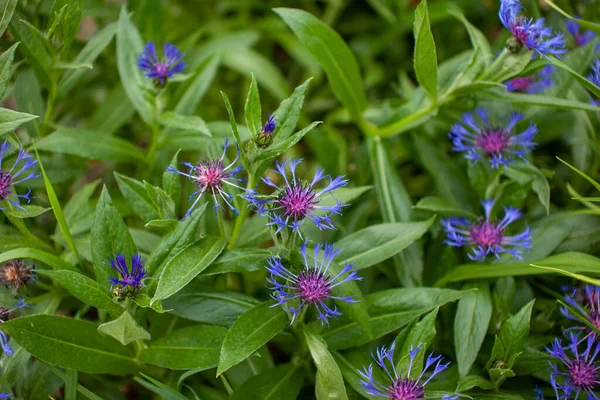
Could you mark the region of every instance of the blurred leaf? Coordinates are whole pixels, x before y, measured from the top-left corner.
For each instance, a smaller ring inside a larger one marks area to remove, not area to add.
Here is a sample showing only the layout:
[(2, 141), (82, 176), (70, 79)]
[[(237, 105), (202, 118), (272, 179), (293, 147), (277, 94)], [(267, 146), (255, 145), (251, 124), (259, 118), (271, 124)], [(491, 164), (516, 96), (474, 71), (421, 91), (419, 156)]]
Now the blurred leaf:
[(3, 35), (11, 20), (13, 16), (18, 0), (0, 0), (0, 10), (2, 11), (2, 15), (0, 19), (0, 36)]
[(253, 135), (255, 135), (262, 130), (262, 121), (261, 106), (259, 92), (258, 88), (254, 74), (251, 74), (251, 82), (248, 93), (245, 105), (245, 111), (246, 125), (250, 130)]
[(457, 309), (454, 320), (454, 343), (456, 354), (459, 373), (461, 377), (465, 377), (469, 372), (477, 356), (485, 338), (491, 318), (493, 306), (488, 284), (483, 282), (477, 283), (468, 283), (462, 286), (463, 291), (474, 288), (478, 290), (466, 294), (459, 300)]
[(532, 61), (533, 51), (524, 49), (520, 53), (516, 54), (511, 53), (504, 49), (503, 52), (508, 52), (508, 54), (501, 53), (498, 57), (504, 56), (499, 68), (490, 74), (486, 74), (491, 71), (485, 71), (482, 77), (481, 75), (478, 79), (495, 82), (504, 82), (511, 78), (519, 75), (527, 66)]
[(579, 274), (568, 271), (565, 267), (560, 268), (548, 267), (535, 264), (529, 264), (533, 267), (548, 271), (550, 273), (552, 272), (567, 276), (592, 285), (600, 286), (600, 279), (595, 279)]
[(288, 8), (275, 8), (274, 10), (294, 32), (300, 40), (320, 62), (328, 77), (332, 90), (336, 96), (348, 109), (355, 119), (361, 119), (360, 116), (366, 107), (367, 103), (358, 66), (353, 54), (342, 38), (327, 25), (306, 11)]
[(230, 400), (293, 400), (297, 398), (304, 382), (303, 372), (297, 367), (287, 364), (283, 364), (271, 369), (266, 370), (255, 376), (248, 379), (239, 387), (234, 392), (230, 397)]
[(227, 243), (224, 239), (216, 237), (205, 237), (196, 242), (191, 244), (184, 248), (171, 258), (162, 271), (158, 279), (158, 286), (152, 301), (165, 299), (176, 293), (180, 290), (214, 261), (222, 251)]
[[(591, 92), (596, 98), (600, 98), (600, 87), (599, 87), (578, 73), (573, 69), (566, 64), (559, 60), (554, 57), (548, 58), (552, 64), (568, 72), (572, 76), (584, 87)], [(599, 107), (594, 107), (594, 110), (597, 111)]]
[[(83, 0), (55, 0), (52, 6), (50, 13), (49, 26), (57, 25), (55, 32), (62, 42), (63, 46), (62, 51), (69, 48), (79, 28), (83, 13)], [(55, 20), (58, 16), (62, 17), (58, 20)]]
[(215, 78), (220, 64), (220, 57), (212, 57), (203, 62), (199, 67), (197, 67), (191, 80), (180, 86), (179, 90), (175, 93), (178, 100), (174, 108), (174, 112), (179, 114), (188, 115), (193, 114), (196, 110), (206, 92)]
[(422, 87), (427, 91), (433, 103), (437, 102), (437, 87), (438, 81), (437, 58), (434, 40), (431, 30), (427, 5), (427, 0), (422, 0), (417, 7), (415, 11), (414, 36), (415, 38), (414, 67), (417, 80)]
[(96, 131), (84, 129), (60, 128), (50, 135), (39, 140), (36, 144), (38, 149), (57, 153), (74, 155), (85, 158), (98, 160), (122, 162), (127, 163), (144, 163), (145, 159), (144, 155), (140, 149), (129, 142), (119, 138), (103, 135)]
[(88, 373), (124, 374), (129, 373), (134, 373), (138, 368), (134, 360), (132, 348), (123, 346), (113, 339), (101, 336), (97, 331), (97, 324), (86, 321), (51, 315), (38, 314), (18, 318), (2, 323), (2, 330), (15, 339), (20, 345), (37, 358), (48, 363)]
[(140, 355), (140, 361), (170, 369), (196, 369), (200, 368), (207, 369), (217, 367), (221, 345), (227, 331), (221, 327), (202, 325), (197, 325), (178, 330), (152, 342), (148, 347), (144, 349)]
[(557, 157), (558, 160), (569, 167), (570, 168), (589, 182), (599, 191), (600, 191), (600, 183), (597, 182), (592, 178), (586, 174), (582, 171), (576, 168), (570, 164), (560, 158)]
[(46, 88), (53, 89), (54, 82), (52, 75), (52, 68), (56, 55), (54, 49), (48, 41), (44, 34), (28, 22), (18, 18), (13, 18), (10, 23), (11, 32), (20, 43), (19, 50), (26, 57), (40, 84)]
[[(19, 73), (16, 79), (14, 89), (14, 96), (19, 110), (37, 117), (24, 125), (28, 134), (32, 137), (41, 137), (41, 132), (40, 126), (44, 118), (37, 118), (45, 115), (45, 106), (40, 87), (33, 71), (28, 69)], [(0, 116), (3, 110), (0, 109)]]
[(507, 167), (502, 173), (522, 185), (530, 183), (532, 191), (537, 194), (540, 202), (545, 209), (547, 214), (549, 214), (550, 208), (550, 187), (546, 178), (540, 170), (532, 164), (522, 162), (518, 162)]
[(168, 400), (189, 400), (188, 397), (181, 394), (176, 390), (165, 384), (145, 374), (141, 373), (141, 374), (145, 379), (139, 377), (135, 377), (134, 380), (143, 387), (160, 396), (160, 398)]
[(116, 319), (102, 324), (97, 328), (99, 333), (105, 336), (109, 336), (114, 338), (124, 345), (125, 345), (138, 340), (148, 340), (151, 338), (149, 333), (137, 323), (129, 313), (130, 312), (125, 311)]
[(283, 330), (290, 320), (286, 312), (280, 306), (272, 307), (274, 303), (271, 301), (267, 301), (256, 306), (241, 315), (233, 324), (224, 339), (217, 371), (217, 376), (221, 374), (250, 356), (277, 334)]
[(461, 378), (457, 387), (457, 392), (464, 392), (474, 388), (478, 387), (485, 390), (489, 390), (493, 389), (491, 382), (487, 379), (481, 376), (475, 375), (471, 375)]
[(14, 131), (22, 125), (27, 122), (38, 118), (38, 116), (33, 115), (14, 111), (9, 109), (4, 108), (0, 108), (0, 136), (5, 135)]
[(456, 208), (451, 205), (446, 201), (438, 197), (430, 196), (421, 199), (414, 207), (416, 209), (429, 211), (445, 215), (459, 216), (463, 216), (472, 218), (476, 218), (477, 215), (468, 211), (463, 210)]
[(503, 87), (502, 91), (488, 91), (479, 93), (478, 95), (483, 98), (504, 101), (516, 105), (528, 105), (552, 108), (552, 109), (571, 110), (598, 111), (599, 108), (589, 103), (576, 101), (555, 97), (551, 97), (547, 95), (539, 95), (524, 93), (513, 93), (507, 92)]
[(309, 350), (317, 368), (315, 393), (317, 400), (333, 399), (338, 400), (347, 400), (348, 398), (345, 389), (343, 378), (335, 360), (321, 341), (321, 340), (308, 331), (304, 331)]
[(171, 128), (184, 130), (188, 130), (201, 133), (207, 136), (212, 136), (204, 120), (197, 116), (177, 114), (170, 111), (162, 112), (158, 117), (158, 122), (162, 125)]
[[(9, 84), (12, 73), (15, 49), (18, 47), (18, 43), (16, 43), (0, 55), (0, 98), (3, 97)], [(0, 20), (0, 26), (2, 23)]]
[(71, 264), (59, 258), (54, 255), (38, 249), (22, 247), (4, 252), (0, 254), (0, 263), (14, 259), (24, 259), (26, 258), (35, 260), (45, 264), (57, 270), (76, 270), (76, 268)]
[(600, 34), (600, 24), (576, 18), (570, 15), (557, 6), (553, 1), (549, 0), (544, 0), (545, 2), (558, 12), (565, 17), (575, 21), (582, 27), (593, 31)]

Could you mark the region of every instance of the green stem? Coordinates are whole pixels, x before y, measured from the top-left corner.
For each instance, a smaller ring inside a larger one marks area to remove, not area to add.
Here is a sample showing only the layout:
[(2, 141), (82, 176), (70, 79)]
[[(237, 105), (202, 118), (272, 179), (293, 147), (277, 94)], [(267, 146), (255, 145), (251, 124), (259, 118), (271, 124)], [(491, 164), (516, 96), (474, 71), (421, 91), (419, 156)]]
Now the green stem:
[(220, 376), (220, 377), (227, 392), (230, 395), (234, 392), (233, 389), (229, 383), (226, 378), (222, 373)]
[(40, 136), (45, 136), (48, 131), (48, 127), (51, 120), (54, 109), (54, 105), (56, 97), (56, 92), (54, 82), (52, 82), (52, 86), (49, 91), (48, 101), (47, 101), (43, 124), (40, 130)]
[(436, 103), (431, 102), (427, 107), (420, 110), (415, 113), (413, 113), (390, 125), (380, 128), (378, 133), (380, 137), (385, 137), (394, 134), (409, 125), (419, 120), (420, 118), (425, 116), (436, 108)]
[(508, 49), (504, 48), (501, 53), (495, 60), (489, 68), (480, 75), (477, 79), (478, 80), (484, 80), (489, 77), (489, 76), (505, 59), (509, 54), (510, 53)]
[(152, 133), (151, 144), (148, 152), (147, 159), (147, 163), (149, 167), (149, 171), (151, 172), (154, 165), (158, 144), (160, 137), (160, 129), (157, 118), (155, 117), (152, 123)]
[(227, 236), (225, 228), (223, 211), (217, 210), (217, 216), (220, 233), (223, 238), (227, 238)]
[[(250, 207), (246, 207), (241, 210), (240, 215), (236, 219), (235, 224), (229, 241), (228, 250), (234, 247), (241, 231), (243, 225), (250, 212)], [(248, 180), (247, 189), (253, 189), (256, 183), (255, 177), (251, 174)]]

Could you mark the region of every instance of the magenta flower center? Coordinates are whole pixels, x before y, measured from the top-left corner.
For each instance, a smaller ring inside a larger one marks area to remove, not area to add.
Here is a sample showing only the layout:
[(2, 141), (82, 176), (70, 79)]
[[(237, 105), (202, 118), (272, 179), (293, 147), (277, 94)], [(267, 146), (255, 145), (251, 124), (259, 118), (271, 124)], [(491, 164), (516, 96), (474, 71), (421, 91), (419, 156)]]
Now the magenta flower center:
[(168, 75), (169, 63), (157, 62), (154, 66), (156, 74), (162, 77), (166, 77)]
[(388, 388), (388, 395), (391, 399), (396, 400), (414, 400), (421, 399), (425, 398), (423, 386), (419, 385), (417, 381), (411, 380), (408, 378), (403, 379), (401, 378), (396, 378), (392, 384)]
[(486, 248), (492, 246), (497, 246), (501, 244), (504, 237), (502, 228), (496, 225), (491, 222), (483, 220), (484, 221), (473, 224), (469, 230), (470, 236), (474, 243), (479, 246)]
[(510, 82), (513, 87), (514, 87), (516, 92), (524, 92), (530, 87), (533, 82), (533, 78), (531, 77), (520, 77), (518, 78), (512, 79)]
[(476, 142), (477, 147), (485, 151), (487, 155), (496, 155), (500, 154), (509, 146), (510, 142), (510, 135), (507, 131), (499, 129), (492, 129), (485, 131), (477, 137)]
[(224, 168), (221, 160), (212, 160), (208, 161), (204, 160), (197, 163), (194, 174), (196, 178), (194, 181), (196, 185), (205, 190), (217, 190), (221, 188), (223, 182), (229, 175)]
[(309, 303), (318, 303), (331, 297), (331, 289), (330, 284), (321, 273), (313, 270), (308, 271), (304, 270), (299, 273), (297, 286), (299, 290), (300, 296), (303, 301)]
[(4, 172), (4, 171), (0, 169), (0, 198), (1, 200), (5, 200), (12, 192), (11, 190), (13, 178), (12, 177), (8, 172)]
[(299, 220), (303, 218), (311, 211), (315, 208), (319, 201), (315, 193), (309, 185), (300, 185), (294, 186), (286, 186), (285, 191), (280, 196), (278, 202), (283, 209), (282, 214), (285, 216), (290, 216), (295, 220)]
[(597, 370), (593, 364), (585, 362), (586, 361), (576, 358), (568, 369), (568, 375), (570, 382), (575, 388), (591, 392), (596, 385), (600, 384)]
[[(525, 22), (525, 17), (520, 17), (510, 24), (509, 29), (515, 38), (516, 38), (522, 43), (526, 46), (527, 40), (528, 42), (530, 32), (523, 25), (524, 20)], [(526, 48), (530, 49), (527, 45)]]

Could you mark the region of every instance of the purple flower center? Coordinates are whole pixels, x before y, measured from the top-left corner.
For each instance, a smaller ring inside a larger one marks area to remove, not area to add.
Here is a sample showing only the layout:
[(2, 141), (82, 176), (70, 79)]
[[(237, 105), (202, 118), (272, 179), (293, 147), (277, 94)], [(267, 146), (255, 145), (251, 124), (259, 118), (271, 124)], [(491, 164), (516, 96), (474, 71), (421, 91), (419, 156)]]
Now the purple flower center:
[(489, 221), (484, 220), (473, 224), (469, 230), (470, 236), (474, 243), (479, 246), (486, 248), (492, 246), (496, 246), (500, 245), (504, 237), (502, 228)]
[(330, 285), (326, 280), (322, 273), (314, 270), (308, 271), (303, 269), (298, 275), (298, 282), (297, 286), (299, 290), (301, 299), (305, 302), (310, 303), (318, 303), (331, 297), (331, 289)]
[(533, 77), (518, 77), (520, 78), (515, 78), (510, 81), (511, 84), (514, 89), (514, 91), (519, 92), (525, 92), (533, 83), (534, 82)]
[(424, 394), (424, 390), (423, 386), (418, 384), (418, 381), (412, 380), (408, 378), (403, 379), (401, 378), (396, 378), (392, 384), (388, 388), (389, 397), (394, 400), (414, 400), (421, 399), (425, 398)]
[(194, 175), (196, 178), (194, 181), (196, 185), (200, 187), (204, 191), (209, 189), (212, 191), (220, 189), (223, 183), (223, 180), (229, 177), (229, 173), (225, 171), (221, 160), (217, 159), (218, 160), (204, 160), (197, 163)]
[(592, 363), (586, 362), (581, 359), (575, 359), (568, 369), (568, 375), (570, 382), (575, 388), (586, 391), (591, 392), (598, 383), (600, 383), (597, 370)]
[(158, 62), (154, 64), (154, 66), (156, 75), (157, 75), (161, 77), (167, 77), (169, 72), (169, 64), (164, 62)]
[(529, 30), (524, 27), (523, 24), (526, 20), (522, 15), (514, 21), (510, 23), (509, 29), (515, 38), (519, 40), (523, 44), (530, 50), (531, 49), (527, 44), (530, 34)]
[(477, 137), (476, 142), (477, 147), (485, 151), (488, 156), (501, 154), (510, 144), (510, 133), (506, 131), (501, 129), (492, 128), (485, 131)]
[(4, 172), (1, 168), (0, 170), (0, 200), (4, 200), (12, 193), (11, 189), (13, 180), (12, 176), (8, 172)]
[(285, 191), (282, 193), (277, 201), (283, 209), (282, 214), (285, 216), (290, 216), (295, 220), (299, 220), (303, 218), (311, 211), (316, 208), (315, 206), (319, 201), (311, 186), (299, 184), (295, 186), (286, 186)]

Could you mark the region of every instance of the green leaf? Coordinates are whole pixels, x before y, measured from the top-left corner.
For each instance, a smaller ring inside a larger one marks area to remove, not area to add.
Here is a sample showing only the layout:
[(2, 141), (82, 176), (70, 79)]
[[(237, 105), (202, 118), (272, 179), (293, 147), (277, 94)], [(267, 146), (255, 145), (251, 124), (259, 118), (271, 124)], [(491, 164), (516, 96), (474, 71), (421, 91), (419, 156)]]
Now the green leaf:
[(464, 392), (474, 388), (478, 387), (485, 390), (489, 390), (493, 389), (491, 382), (487, 379), (481, 376), (475, 375), (471, 375), (461, 378), (457, 387), (457, 392)]
[[(480, 263), (468, 264), (461, 265), (453, 269), (439, 280), (435, 286), (443, 286), (451, 282), (458, 282), (466, 280), (475, 279), (494, 278), (508, 276), (523, 276), (547, 274), (552, 273), (548, 270), (545, 270), (531, 266), (529, 262), (518, 262), (520, 263), (488, 265)], [(587, 254), (576, 252), (566, 252), (543, 259), (535, 261), (535, 265), (542, 265), (548, 267), (557, 267), (572, 273), (598, 273), (600, 270), (600, 259)]]
[(2, 330), (13, 338), (22, 347), (37, 358), (48, 363), (88, 373), (123, 374), (134, 373), (138, 368), (135, 362), (132, 349), (128, 347), (124, 347), (112, 338), (103, 337), (98, 333), (96, 324), (90, 322), (52, 315), (39, 314), (14, 319), (3, 323)]
[(160, 219), (160, 217), (155, 207), (146, 190), (145, 184), (137, 180), (121, 174), (115, 171), (114, 173), (117, 183), (122, 194), (132, 210), (145, 222)]
[(0, 18), (0, 36), (2, 36), (9, 24), (12, 19), (18, 0), (2, 0), (0, 3), (0, 8), (2, 15)]
[(172, 314), (191, 320), (214, 325), (229, 327), (244, 313), (258, 304), (259, 301), (251, 297), (241, 293), (218, 291), (206, 291), (201, 288), (197, 289), (193, 288), (188, 289), (191, 285), (187, 288), (172, 296), (164, 302), (165, 306), (170, 309)]
[(533, 267), (542, 269), (546, 270), (550, 272), (558, 273), (587, 283), (596, 286), (600, 286), (600, 279), (593, 279), (583, 275), (570, 272), (562, 268), (547, 267), (534, 264), (529, 264)]
[(412, 243), (422, 237), (433, 222), (434, 218), (424, 222), (383, 224), (375, 225), (360, 230), (340, 240), (337, 244), (342, 250), (340, 257), (350, 263), (356, 263), (356, 269), (363, 269), (377, 264), (399, 253)]
[(224, 252), (207, 268), (202, 273), (203, 276), (233, 272), (247, 272), (260, 270), (264, 268), (267, 260), (271, 255), (270, 251), (263, 249), (242, 248), (240, 249), (232, 249)]
[(335, 360), (320, 339), (308, 331), (304, 331), (308, 347), (312, 357), (317, 367), (316, 384), (315, 392), (317, 400), (331, 399), (334, 400), (347, 400), (348, 398), (345, 389), (343, 378), (339, 368)]
[(474, 288), (478, 290), (465, 294), (459, 301), (454, 320), (454, 343), (459, 373), (461, 377), (465, 377), (469, 372), (472, 366), (475, 361), (487, 332), (492, 313), (492, 301), (488, 283), (479, 282), (481, 283), (465, 284), (463, 290)]
[(144, 181), (145, 190), (150, 200), (160, 219), (165, 220), (174, 220), (175, 214), (175, 204), (174, 202), (165, 191), (158, 187), (151, 185)]
[(255, 135), (262, 130), (262, 121), (261, 106), (259, 92), (258, 88), (254, 74), (251, 74), (251, 84), (248, 93), (245, 106), (245, 112), (246, 124), (254, 136)]
[[(86, 397), (91, 400), (103, 400), (102, 398), (96, 395), (92, 392), (80, 384), (77, 384), (77, 391)], [(67, 381), (67, 377), (65, 373), (63, 371), (56, 367), (51, 365), (47, 365), (48, 367), (54, 374), (65, 382)]]
[(43, 138), (36, 143), (37, 149), (62, 154), (69, 154), (89, 159), (130, 163), (144, 163), (145, 159), (144, 155), (138, 147), (127, 141), (116, 137), (108, 136), (96, 131), (85, 129), (60, 128), (48, 136)]
[(91, 249), (96, 281), (108, 288), (110, 277), (116, 275), (116, 271), (111, 268), (110, 264), (110, 260), (120, 254), (124, 255), (129, 265), (131, 257), (138, 253), (128, 230), (116, 208), (112, 205), (110, 196), (106, 187), (103, 187), (96, 209), (91, 230)]
[(171, 111), (162, 112), (158, 117), (158, 122), (165, 127), (189, 131), (199, 132), (209, 137), (212, 136), (205, 122), (201, 117), (188, 115), (177, 114)]
[(478, 93), (478, 96), (487, 99), (498, 100), (516, 105), (527, 106), (537, 106), (562, 110), (573, 110), (598, 111), (598, 107), (586, 102), (575, 101), (547, 95), (539, 95), (524, 93), (516, 93), (506, 92), (505, 88), (498, 91), (487, 91)]
[(193, 114), (196, 110), (206, 92), (215, 78), (220, 64), (220, 57), (216, 56), (209, 58), (198, 67), (196, 69), (194, 73), (194, 77), (179, 88), (177, 94), (181, 93), (174, 108), (175, 113), (186, 115)]
[(198, 325), (178, 330), (151, 343), (148, 347), (144, 349), (140, 355), (140, 361), (170, 369), (209, 369), (217, 366), (222, 342), (227, 332), (225, 328), (213, 326), (202, 325)]
[[(593, 94), (595, 98), (600, 98), (600, 87), (596, 85), (578, 73), (573, 69), (566, 64), (556, 58), (553, 56), (549, 58), (549, 59), (552, 64), (566, 71), (578, 81), (579, 83)], [(595, 111), (599, 110), (595, 106)]]
[[(0, 57), (0, 99), (4, 96), (10, 80), (12, 74), (12, 70), (14, 58), (14, 54), (19, 43), (15, 43), (15, 44), (5, 51)], [(0, 25), (2, 23), (0, 20)]]
[(342, 38), (327, 25), (306, 11), (288, 8), (275, 8), (274, 10), (292, 30), (300, 40), (318, 60), (326, 73), (333, 92), (336, 96), (348, 109), (355, 119), (362, 119), (361, 114), (367, 106), (367, 102), (358, 65), (351, 51)]
[(422, 0), (415, 10), (414, 35), (415, 39), (414, 67), (417, 80), (429, 95), (434, 104), (437, 100), (437, 87), (438, 81), (437, 58), (434, 39), (431, 30), (428, 11), (427, 0)]
[(39, 117), (34, 115), (18, 112), (8, 109), (0, 108), (0, 136), (10, 133), (14, 131), (22, 125), (27, 122)]
[(549, 0), (543, 0), (550, 6), (565, 17), (575, 21), (583, 28), (589, 29), (599, 34), (600, 34), (600, 24), (573, 17), (564, 11), (556, 5), (553, 1)]
[(416, 347), (420, 347), (421, 351), (417, 353), (412, 364), (411, 375), (414, 374), (420, 374), (423, 369), (424, 359), (427, 349), (432, 343), (437, 333), (435, 326), (439, 309), (438, 307), (424, 316), (409, 332), (402, 346), (400, 354), (404, 356), (397, 364), (396, 368), (402, 371), (408, 371), (409, 363), (408, 364), (409, 358), (405, 356), (409, 354), (410, 351)]
[[(174, 173), (164, 170), (162, 177), (162, 187), (174, 202), (176, 206), (176, 210), (181, 197), (181, 187), (182, 189), (181, 176), (178, 174)], [(170, 165), (174, 166), (178, 165), (178, 159), (179, 151), (173, 156)]]
[(429, 196), (421, 199), (414, 207), (416, 209), (429, 211), (437, 213), (444, 215), (461, 216), (472, 218), (477, 218), (477, 215), (471, 212), (469, 212), (453, 206), (447, 201), (438, 197)]
[(141, 340), (148, 340), (151, 338), (149, 333), (137, 323), (129, 313), (130, 312), (124, 311), (117, 319), (100, 325), (97, 329), (100, 334), (112, 337), (119, 341), (121, 344), (126, 345), (134, 341)]
[[(73, 64), (83, 65), (87, 64), (92, 66), (96, 60), (112, 41), (117, 32), (118, 24), (116, 23), (110, 23), (99, 31), (89, 40), (85, 46), (73, 61)], [(64, 97), (84, 76), (88, 72), (84, 69), (72, 69), (65, 72), (58, 84), (59, 97)]]
[(291, 96), (281, 102), (277, 110), (272, 114), (276, 115), (276, 128), (273, 133), (274, 139), (273, 145), (276, 146), (291, 136), (295, 129), (299, 120), (305, 97), (308, 86), (312, 78), (309, 78), (303, 83), (295, 88)]
[(9, 215), (18, 218), (33, 218), (43, 214), (53, 208), (46, 208), (34, 205), (21, 205), (26, 210), (18, 209), (12, 209), (8, 211)]
[(460, 299), (466, 292), (447, 289), (425, 288), (403, 288), (386, 290), (364, 296), (367, 307), (372, 331), (372, 336), (367, 335), (361, 326), (356, 322), (344, 317), (332, 322), (330, 328), (322, 333), (323, 337), (327, 340), (328, 346), (332, 350), (348, 348), (362, 345), (405, 326), (415, 319), (447, 303)]
[[(51, 26), (57, 23), (56, 33), (62, 42), (63, 46), (62, 52), (69, 48), (78, 31), (83, 14), (83, 0), (55, 0), (50, 13), (49, 26)], [(62, 18), (57, 21), (55, 19), (59, 14)]]
[(145, 388), (159, 395), (161, 399), (172, 400), (190, 400), (186, 397), (173, 388), (153, 378), (142, 373), (141, 374), (146, 380), (139, 377), (135, 377), (134, 380), (139, 384)]
[(19, 248), (7, 251), (0, 254), (0, 263), (10, 260), (28, 258), (41, 262), (57, 270), (75, 270), (76, 268), (71, 264), (59, 258), (52, 254), (33, 248)]
[(133, 117), (136, 111), (133, 105), (129, 99), (121, 83), (117, 83), (107, 94), (106, 99), (99, 106), (88, 121), (89, 128), (107, 135), (113, 135), (128, 121)]
[(532, 164), (520, 162), (508, 166), (502, 173), (522, 185), (530, 183), (532, 191), (537, 194), (540, 202), (546, 210), (547, 214), (549, 214), (550, 202), (550, 187), (546, 178), (540, 170)]
[(250, 356), (277, 334), (283, 330), (289, 322), (289, 318), (286, 312), (280, 306), (272, 307), (275, 304), (271, 301), (267, 301), (256, 306), (241, 315), (233, 324), (224, 339), (217, 370), (217, 376), (228, 370)]
[(490, 360), (488, 362), (488, 366), (499, 361), (503, 362), (503, 368), (512, 368), (515, 360), (522, 351), (530, 329), (530, 320), (533, 307), (535, 300), (533, 300), (527, 304), (516, 314), (508, 318), (502, 325), (499, 332), (496, 336)]
[(597, 182), (592, 178), (583, 172), (560, 158), (557, 157), (558, 160), (569, 167), (571, 169), (581, 176), (589, 182), (599, 191), (600, 191), (600, 183)]
[(273, 144), (266, 149), (260, 152), (257, 158), (258, 161), (269, 161), (278, 156), (286, 152), (290, 148), (296, 144), (308, 133), (318, 125), (322, 123), (321, 121), (315, 121), (303, 129), (299, 131), (293, 135), (284, 140), (274, 140)]
[(38, 161), (38, 165), (40, 168), (49, 200), (51, 205), (59, 227), (63, 236), (68, 244), (70, 248), (78, 259), (80, 258), (79, 254), (74, 242), (68, 225), (66, 221), (59, 201), (55, 191), (50, 181), (49, 180), (44, 167), (38, 153), (37, 146), (35, 150)]
[(158, 245), (149, 256), (146, 265), (148, 271), (150, 276), (159, 276), (167, 263), (189, 245), (195, 241), (199, 222), (206, 208), (206, 204), (202, 204), (184, 221), (178, 224), (175, 229), (164, 236)]
[(55, 51), (43, 33), (42, 33), (35, 27), (28, 22), (14, 17), (10, 22), (11, 32), (15, 37), (17, 41), (21, 42), (19, 49), (27, 59), (38, 80), (42, 86), (49, 88), (53, 87), (52, 69), (54, 61), (56, 57)]
[[(234, 136), (237, 143), (239, 144), (243, 143), (240, 136), (237, 126), (234, 113), (230, 102), (226, 94), (221, 90), (221, 94), (227, 110), (231, 126), (231, 130)], [(243, 164), (247, 171), (251, 171), (249, 162), (246, 154), (246, 150), (244, 147), (241, 152)]]
[(147, 99), (145, 95), (145, 91), (148, 87), (147, 81), (142, 75), (137, 66), (137, 59), (144, 47), (142, 39), (137, 29), (131, 21), (125, 5), (122, 6), (118, 23), (117, 40), (117, 65), (120, 79), (127, 95), (143, 120), (148, 125), (152, 125), (154, 114), (154, 109), (151, 103)]
[(222, 251), (227, 243), (225, 239), (217, 237), (206, 237), (184, 248), (166, 264), (158, 280), (158, 286), (152, 301), (165, 299), (176, 293), (180, 290), (214, 261)]
[(229, 399), (232, 400), (293, 400), (297, 398), (304, 382), (304, 376), (301, 370), (297, 367), (288, 364), (284, 364), (264, 371), (255, 376), (251, 377), (236, 389)]
[(74, 271), (64, 270), (38, 270), (37, 273), (43, 276), (48, 276), (54, 281), (64, 288), (76, 298), (83, 302), (99, 309), (108, 311), (111, 315), (116, 316), (123, 312), (123, 308), (113, 301), (111, 294), (107, 288), (82, 274)]
[(449, 14), (461, 21), (467, 30), (470, 38), (471, 43), (478, 56), (482, 59), (484, 65), (488, 65), (492, 61), (493, 55), (489, 43), (486, 37), (482, 32), (469, 22), (465, 16), (461, 13), (455, 10), (448, 10)]
[(504, 82), (509, 79), (518, 75), (523, 71), (532, 60), (533, 52), (532, 50), (527, 51), (523, 50), (517, 54), (510, 53), (506, 49), (497, 57), (502, 57), (504, 53), (504, 58), (498, 69), (490, 76), (487, 76), (484, 72), (484, 76), (479, 77), (479, 79), (494, 82)]

